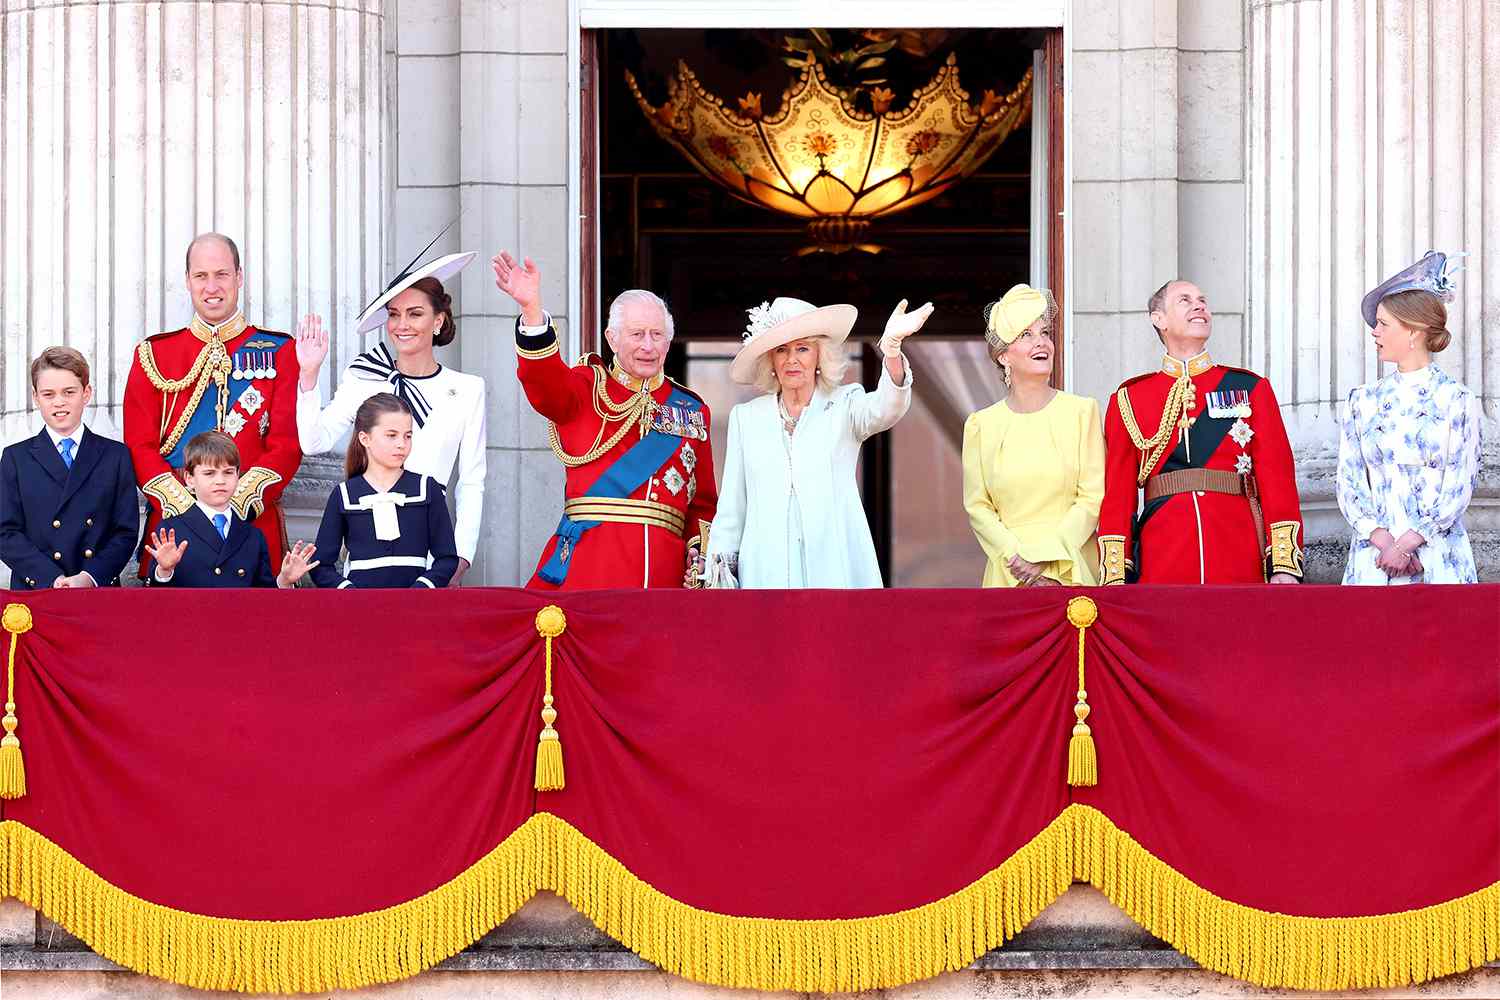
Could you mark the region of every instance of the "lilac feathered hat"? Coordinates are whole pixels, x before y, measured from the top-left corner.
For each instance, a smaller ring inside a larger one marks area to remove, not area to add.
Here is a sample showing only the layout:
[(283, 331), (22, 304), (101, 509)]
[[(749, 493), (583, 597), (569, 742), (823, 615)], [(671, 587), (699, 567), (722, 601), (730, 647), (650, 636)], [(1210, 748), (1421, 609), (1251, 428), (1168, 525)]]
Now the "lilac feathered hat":
[(1367, 325), (1372, 328), (1376, 325), (1378, 304), (1386, 297), (1397, 292), (1418, 289), (1434, 293), (1445, 302), (1451, 302), (1455, 285), (1454, 278), (1463, 267), (1454, 265), (1463, 254), (1456, 254), (1451, 258), (1440, 252), (1431, 249), (1418, 261), (1386, 280), (1366, 295), (1362, 301), (1362, 314)]

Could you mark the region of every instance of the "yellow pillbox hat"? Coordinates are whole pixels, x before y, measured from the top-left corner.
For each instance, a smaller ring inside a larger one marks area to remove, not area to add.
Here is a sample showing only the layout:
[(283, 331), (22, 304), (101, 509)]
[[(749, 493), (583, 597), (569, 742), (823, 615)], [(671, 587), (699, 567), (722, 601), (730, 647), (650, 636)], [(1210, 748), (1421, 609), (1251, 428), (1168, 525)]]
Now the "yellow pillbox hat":
[(986, 338), (997, 348), (1010, 344), (1040, 318), (1054, 316), (1056, 309), (1049, 291), (1043, 289), (1039, 290), (1023, 283), (1014, 286), (997, 302), (990, 305), (986, 312)]

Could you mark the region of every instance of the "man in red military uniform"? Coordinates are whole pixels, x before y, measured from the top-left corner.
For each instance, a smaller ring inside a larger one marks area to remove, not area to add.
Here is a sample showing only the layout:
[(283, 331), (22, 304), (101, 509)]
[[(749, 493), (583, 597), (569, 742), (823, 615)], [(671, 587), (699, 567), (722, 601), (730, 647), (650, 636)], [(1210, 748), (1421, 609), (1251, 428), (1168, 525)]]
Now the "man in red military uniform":
[(130, 369), (123, 404), (124, 441), (130, 450), (138, 485), (148, 499), (147, 539), (163, 517), (184, 514), (196, 501), (183, 482), (183, 451), (188, 440), (203, 431), (220, 430), (234, 439), (242, 457), (240, 484), (231, 501), (237, 514), (255, 524), (265, 535), (273, 566), (279, 566), (286, 545), (284, 519), (277, 501), (302, 461), (295, 416), (298, 370), (293, 337), (248, 326), (237, 303), (243, 280), (238, 249), (229, 237), (209, 232), (194, 239), (187, 252), (187, 281), (196, 314), (187, 328), (148, 337), (138, 347)]
[(1292, 451), (1270, 383), (1250, 371), (1214, 364), (1206, 350), (1213, 318), (1203, 293), (1193, 283), (1177, 279), (1164, 285), (1149, 301), (1150, 317), (1166, 350), (1160, 369), (1122, 383), (1109, 404), (1105, 420), (1106, 488), (1097, 529), (1102, 583), (1296, 583), (1302, 576), (1302, 526)]
[(566, 467), (564, 512), (554, 537), (546, 543), (530, 587), (541, 589), (697, 586), (703, 539), (715, 512), (717, 496), (711, 451), (709, 407), (695, 394), (662, 375), (662, 369), (673, 332), (670, 314), (659, 297), (642, 290), (627, 291), (612, 302), (605, 336), (616, 356), (608, 369), (596, 354), (570, 368), (561, 358), (556, 333), (540, 304), (540, 273), (529, 258), (520, 264), (503, 251), (492, 260), (498, 287), (516, 301), (520, 311), (516, 335), (519, 379), (533, 408), (548, 419), (551, 448)]

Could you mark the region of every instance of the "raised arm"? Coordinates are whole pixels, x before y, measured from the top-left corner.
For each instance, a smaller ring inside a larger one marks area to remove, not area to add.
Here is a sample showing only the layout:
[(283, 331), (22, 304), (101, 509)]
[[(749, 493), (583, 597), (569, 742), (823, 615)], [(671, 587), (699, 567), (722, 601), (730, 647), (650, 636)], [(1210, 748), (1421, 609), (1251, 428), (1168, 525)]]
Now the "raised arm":
[(366, 395), (347, 371), (336, 388), (332, 401), (324, 408), (319, 383), (319, 373), (329, 351), (329, 334), (318, 315), (309, 314), (299, 323), (296, 335), (296, 354), (299, 370), (296, 405), (296, 423), (300, 447), (304, 454), (313, 455), (328, 452), (352, 425), (356, 411)]
[(574, 390), (570, 370), (561, 357), (557, 336), (549, 315), (542, 309), (539, 270), (529, 257), (518, 263), (507, 251), (502, 251), (491, 260), (497, 288), (515, 301), (518, 311), (516, 346), (518, 357), (518, 375), (529, 402), (536, 411), (559, 425), (571, 420), (579, 410), (579, 399)]

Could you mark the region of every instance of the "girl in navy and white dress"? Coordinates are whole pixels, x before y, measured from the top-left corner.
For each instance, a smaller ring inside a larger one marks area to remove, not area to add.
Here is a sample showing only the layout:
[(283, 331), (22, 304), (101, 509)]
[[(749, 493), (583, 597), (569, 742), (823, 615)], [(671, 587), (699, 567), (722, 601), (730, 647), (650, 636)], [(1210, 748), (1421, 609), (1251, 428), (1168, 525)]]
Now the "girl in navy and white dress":
[(404, 469), (412, 445), (413, 419), (407, 404), (391, 393), (374, 393), (357, 410), (345, 465), (349, 479), (331, 493), (317, 536), (316, 550), (331, 554), (347, 548), (348, 562), (341, 576), (334, 560), (328, 560), (313, 571), (314, 582), (321, 588), (379, 588), (446, 587), (460, 564), (443, 486), (433, 479)]

